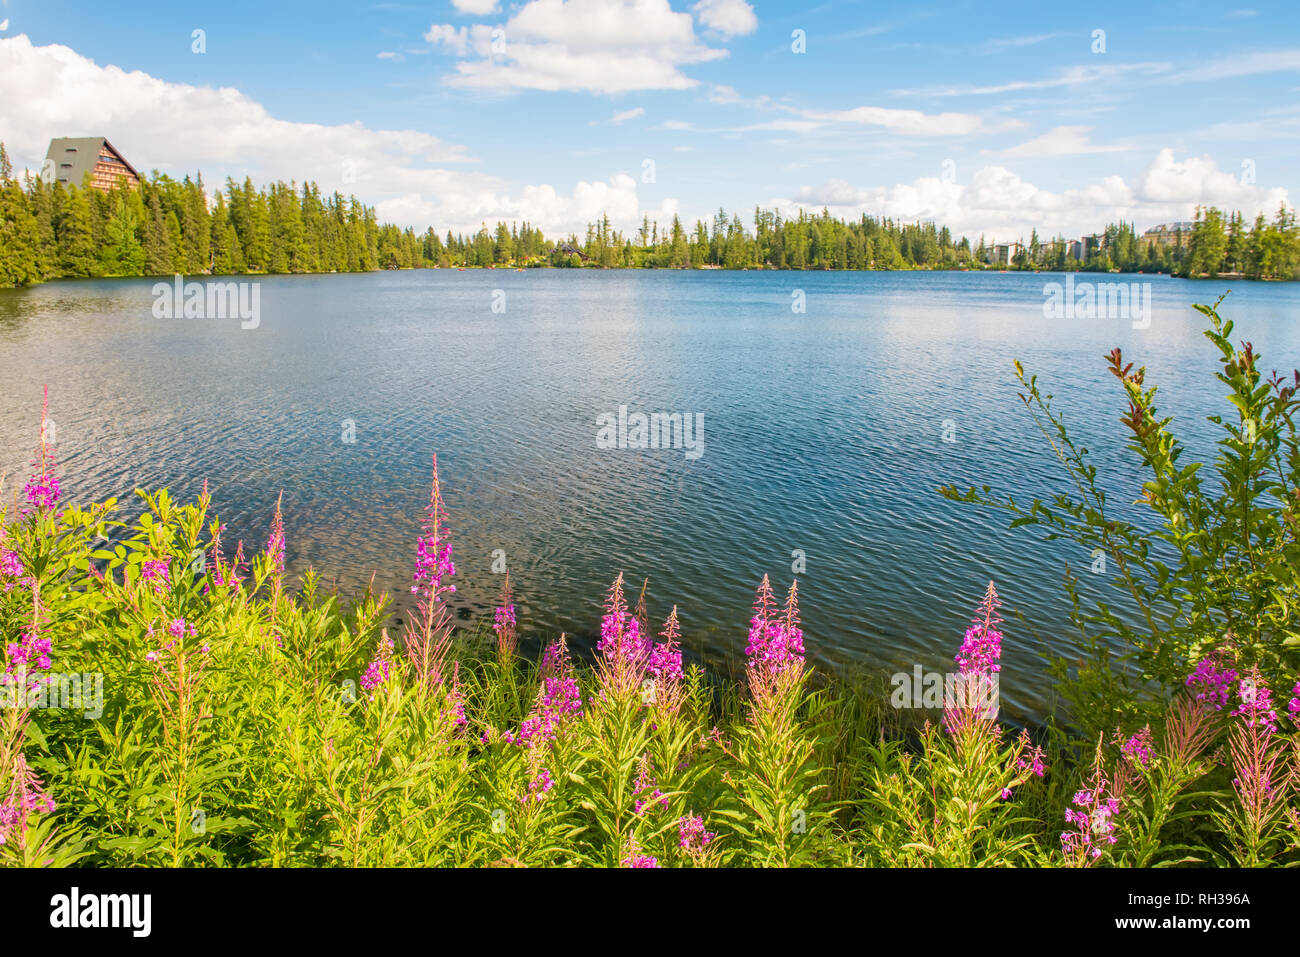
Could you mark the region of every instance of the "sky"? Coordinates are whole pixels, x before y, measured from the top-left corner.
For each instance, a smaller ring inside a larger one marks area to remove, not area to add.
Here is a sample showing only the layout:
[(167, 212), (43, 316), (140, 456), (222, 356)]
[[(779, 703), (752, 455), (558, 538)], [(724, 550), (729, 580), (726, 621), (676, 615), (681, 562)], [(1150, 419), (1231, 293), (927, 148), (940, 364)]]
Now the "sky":
[(1192, 217), (1197, 204), (1271, 214), (1300, 195), (1300, 3), (1272, 3), (889, 3), (846, 0), (802, 4), (753, 0), (447, 0), (431, 3), (247, 2), (0, 0), (0, 135), (18, 168), (39, 169), (52, 136), (106, 136), (138, 170), (196, 175), (215, 190), (230, 176), (258, 183), (310, 179), (376, 206), (381, 219), (422, 230), (474, 231), (499, 220), (532, 222), (554, 237), (576, 231), (603, 215), (628, 232), (650, 220), (712, 218), (719, 206), (751, 223), (755, 206), (935, 221), (961, 235), (1000, 241), (1095, 232), (1111, 221), (1133, 221), (1138, 229)]

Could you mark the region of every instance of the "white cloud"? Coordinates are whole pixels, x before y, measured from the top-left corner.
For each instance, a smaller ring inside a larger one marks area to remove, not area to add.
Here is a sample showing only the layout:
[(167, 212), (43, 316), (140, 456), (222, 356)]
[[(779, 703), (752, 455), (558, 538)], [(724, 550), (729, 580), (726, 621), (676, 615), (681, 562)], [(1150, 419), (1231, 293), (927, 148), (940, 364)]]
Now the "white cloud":
[(485, 16), (494, 12), (499, 8), (498, 0), (452, 0), (453, 5), (459, 13), (468, 15)]
[(1168, 83), (1180, 83), (1198, 81), (1212, 81), (1279, 72), (1300, 72), (1300, 48), (1284, 50), (1238, 54), (1201, 64), (1195, 68), (1167, 78)]
[(992, 123), (976, 114), (953, 112), (928, 114), (918, 110), (865, 106), (841, 110), (814, 110), (779, 102), (765, 95), (747, 99), (731, 86), (716, 84), (710, 86), (707, 98), (713, 104), (723, 106), (738, 106), (768, 112), (782, 112), (796, 116), (799, 120), (775, 120), (731, 128), (730, 132), (774, 130), (805, 132), (824, 127), (843, 126), (864, 126), (877, 127), (907, 136), (954, 136), (1000, 132), (1023, 127), (1026, 123), (1020, 120), (1003, 119)]
[(1064, 125), (1056, 127), (1040, 136), (1003, 151), (1001, 155), (1009, 157), (1031, 157), (1038, 158), (1127, 151), (1129, 147), (1121, 145), (1102, 145), (1090, 143), (1090, 134), (1093, 127), (1078, 125)]
[(1060, 233), (1072, 237), (1098, 230), (1111, 221), (1134, 221), (1139, 231), (1163, 221), (1191, 219), (1198, 204), (1242, 211), (1249, 219), (1259, 212), (1271, 215), (1282, 202), (1290, 203), (1286, 189), (1242, 184), (1238, 178), (1218, 169), (1207, 156), (1176, 162), (1172, 149), (1160, 151), (1146, 170), (1132, 185), (1119, 176), (1108, 176), (1094, 183), (1058, 192), (1040, 188), (1002, 166), (992, 165), (976, 170), (965, 183), (930, 176), (895, 185), (859, 188), (837, 178), (814, 187), (805, 187), (792, 197), (773, 200), (768, 203), (790, 213), (802, 208), (816, 211), (826, 206), (833, 214), (854, 219), (864, 213), (909, 221), (928, 220), (951, 227), (955, 234), (1003, 240), (1027, 239), (1035, 227), (1042, 238)]
[(1101, 64), (1077, 66), (1064, 70), (1056, 76), (1036, 80), (1010, 81), (998, 84), (978, 86), (969, 85), (918, 89), (897, 89), (889, 91), (894, 95), (950, 96), (990, 95), (1014, 92), (1062, 87), (1093, 86), (1115, 80), (1125, 79), (1133, 75), (1154, 76), (1166, 73), (1172, 69), (1171, 64), (1159, 62), (1144, 62), (1131, 64)]
[(997, 38), (989, 40), (983, 45), (982, 52), (986, 54), (995, 54), (1011, 49), (1017, 49), (1035, 45), (1049, 40), (1058, 38), (1065, 35), (1060, 33), (1050, 33), (1046, 34), (1030, 35), (1004, 38)]
[(629, 230), (640, 221), (636, 179), (625, 173), (618, 173), (604, 181), (579, 181), (567, 196), (550, 184), (528, 185), (513, 196), (489, 183), (476, 190), (459, 189), (449, 193), (436, 192), (434, 198), (414, 192), (383, 201), (376, 206), (380, 218), (400, 223), (448, 223), (453, 231), (476, 232), (482, 223), (490, 227), (497, 221), (527, 221), (542, 228), (552, 238), (584, 233), (587, 224), (608, 215), (615, 228)]
[[(629, 120), (635, 120), (639, 116), (645, 116), (646, 112), (644, 107), (634, 107), (616, 113), (605, 121), (603, 121), (616, 126), (620, 126)], [(601, 125), (601, 121), (597, 120), (590, 121), (588, 126), (597, 126)]]
[(692, 8), (703, 26), (720, 34), (725, 38), (751, 34), (757, 29), (758, 21), (752, 6), (744, 0), (700, 0)]
[(691, 14), (673, 11), (667, 0), (530, 0), (502, 28), (481, 24), (457, 29), (449, 25), (432, 25), (425, 39), (462, 59), (445, 79), (449, 85), (491, 91), (518, 89), (589, 91), (600, 95), (654, 89), (687, 89), (699, 83), (681, 72), (682, 66), (716, 60), (727, 56), (727, 50), (710, 47), (697, 38)]
[(438, 25), (434, 24), (424, 35), (424, 39), (434, 46), (441, 46), (446, 51), (459, 56), (467, 56), (470, 51), (470, 33), (469, 28), (465, 27), (456, 28), (450, 25)]
[(606, 210), (622, 229), (639, 222), (636, 181), (622, 173), (605, 182), (579, 182), (567, 196), (550, 185), (521, 186), (462, 165), (472, 161), (463, 147), (414, 130), (373, 130), (360, 123), (326, 125), (280, 120), (239, 90), (171, 83), (140, 72), (99, 65), (63, 45), (34, 46), (25, 35), (0, 40), (0, 131), (18, 168), (39, 169), (51, 137), (106, 134), (134, 165), (146, 172), (154, 168), (179, 176), (202, 170), (209, 189), (219, 188), (227, 175), (240, 179), (248, 175), (259, 185), (273, 179), (316, 180), (324, 192), (354, 193), (377, 208), (381, 217), (402, 226), (472, 232), (484, 221), (527, 219), (550, 233), (577, 230)]
[(378, 59), (400, 62), (404, 61), (404, 56), (400, 53), (392, 51), (382, 51), (376, 54)]
[(973, 114), (951, 112), (928, 114), (915, 110), (897, 109), (869, 106), (864, 106), (847, 110), (829, 111), (791, 110), (801, 116), (814, 121), (855, 125), (877, 126), (903, 135), (914, 136), (954, 136), (991, 131), (981, 117)]

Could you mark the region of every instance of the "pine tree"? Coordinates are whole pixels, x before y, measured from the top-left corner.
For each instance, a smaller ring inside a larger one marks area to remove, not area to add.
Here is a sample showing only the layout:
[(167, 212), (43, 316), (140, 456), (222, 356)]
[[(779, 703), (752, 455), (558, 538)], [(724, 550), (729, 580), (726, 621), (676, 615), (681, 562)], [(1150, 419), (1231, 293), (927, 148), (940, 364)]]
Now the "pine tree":
[(107, 276), (137, 276), (142, 274), (144, 263), (144, 250), (136, 234), (137, 220), (131, 205), (126, 197), (118, 195), (114, 212), (106, 224), (104, 242), (100, 250), (99, 262), (101, 274)]
[(92, 214), (90, 205), (83, 190), (73, 187), (68, 194), (56, 226), (57, 242), (57, 274), (67, 277), (88, 277), (95, 274), (96, 264), (96, 251), (91, 223)]

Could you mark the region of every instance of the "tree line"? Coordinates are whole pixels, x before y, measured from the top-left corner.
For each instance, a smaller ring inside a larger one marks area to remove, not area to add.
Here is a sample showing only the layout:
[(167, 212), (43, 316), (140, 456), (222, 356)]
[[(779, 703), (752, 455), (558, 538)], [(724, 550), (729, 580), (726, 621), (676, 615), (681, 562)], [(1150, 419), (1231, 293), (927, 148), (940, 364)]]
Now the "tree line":
[(667, 226), (646, 218), (632, 235), (613, 228), (607, 216), (587, 227), (585, 235), (550, 240), (532, 223), (484, 225), (474, 234), (417, 232), (378, 222), (375, 209), (337, 192), (324, 194), (316, 183), (277, 182), (260, 189), (227, 178), (224, 190), (208, 194), (200, 175), (177, 180), (156, 171), (137, 188), (122, 186), (110, 191), (45, 182), (29, 175), (19, 183), (0, 142), (0, 286), (28, 285), (54, 278), (219, 274), (350, 272), (400, 268), (552, 266), (556, 267), (782, 269), (971, 269), (986, 268), (1168, 272), (1188, 276), (1234, 274), (1263, 278), (1295, 278), (1300, 264), (1300, 236), (1294, 212), (1283, 207), (1271, 222), (1260, 216), (1247, 228), (1240, 213), (1230, 215), (1214, 208), (1198, 210), (1194, 226), (1169, 245), (1145, 241), (1129, 223), (1113, 224), (1082, 250), (1060, 236), (1043, 242), (1036, 231), (1011, 255), (980, 238), (976, 244), (932, 223), (908, 223), (865, 215), (853, 221), (802, 211), (790, 217), (756, 207), (751, 224), (724, 210), (687, 228), (676, 214)]

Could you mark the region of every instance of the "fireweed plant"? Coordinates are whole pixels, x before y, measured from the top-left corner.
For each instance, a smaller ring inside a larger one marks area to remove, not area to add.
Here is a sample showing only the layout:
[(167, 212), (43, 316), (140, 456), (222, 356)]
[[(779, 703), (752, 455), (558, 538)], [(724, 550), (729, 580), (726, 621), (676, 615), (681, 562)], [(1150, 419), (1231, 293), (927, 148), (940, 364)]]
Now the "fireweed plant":
[(1207, 419), (1221, 432), (1213, 462), (1187, 461), (1186, 448), (1156, 407), (1157, 388), (1116, 349), (1105, 359), (1129, 406), (1120, 421), (1143, 475), (1139, 503), (1149, 509), (1146, 523), (1127, 521), (1110, 510), (1087, 449), (1076, 444), (1036, 380), (1015, 363), (1022, 401), (1064, 467), (1074, 491), (1027, 504), (980, 489), (941, 489), (946, 498), (1002, 509), (1012, 517), (1011, 527), (1037, 527), (1047, 538), (1072, 540), (1087, 554), (1104, 554), (1114, 567), (1121, 601), (1086, 604), (1068, 567), (1064, 581), (1084, 653), (1076, 662), (1057, 657), (1050, 662), (1065, 712), (1052, 728), (1055, 745), (1076, 765), (1061, 846), (1069, 863), (1089, 865), (1108, 860), (1139, 866), (1186, 863), (1254, 865), (1297, 862), (1300, 749), (1295, 732), (1300, 709), (1295, 693), (1300, 660), (1300, 454), (1294, 419), (1300, 375), (1264, 374), (1261, 357), (1249, 342), (1232, 343), (1233, 323), (1219, 316), (1219, 302), (1195, 307), (1209, 322), (1205, 335), (1214, 346), (1230, 412)]
[(751, 866), (1139, 866), (1300, 864), (1297, 737), (1300, 697), (1293, 626), (1300, 461), (1290, 417), (1294, 386), (1260, 377), (1254, 352), (1227, 345), (1231, 327), (1207, 309), (1239, 421), (1225, 422), (1218, 485), (1203, 484), (1156, 413), (1141, 371), (1111, 360), (1130, 402), (1131, 444), (1154, 474), (1146, 491), (1164, 527), (1149, 533), (1110, 518), (1090, 467), (1028, 379), (1025, 403), (1047, 421), (1084, 497), (1012, 508), (1018, 520), (1109, 549), (1142, 611), (1139, 629), (1102, 606), (1076, 617), (1099, 649), (1118, 639), (1124, 659), (1098, 657), (1057, 673), (1067, 709), (1040, 738), (1002, 726), (996, 705), (1006, 629), (992, 582), (951, 647), (964, 693), (924, 719), (906, 719), (871, 680), (812, 669), (794, 581), (782, 602), (765, 576), (750, 611), (743, 679), (731, 682), (682, 657), (688, 618), (675, 607), (656, 626), (646, 582), (632, 607), (622, 573), (609, 586), (593, 660), (574, 654), (565, 635), (546, 643), (537, 662), (522, 656), (515, 580), (506, 583), (492, 618), (458, 629), (447, 603), (458, 576), (442, 479), (434, 458), (429, 503), (413, 541), (415, 613), (390, 634), (388, 598), (368, 591), (347, 602), (322, 589), (317, 574), (288, 579), (282, 499), (276, 499), (265, 548), (230, 542), (205, 490), (193, 504), (137, 489), (139, 518), (127, 520), (115, 499), (85, 509), (63, 501), (54, 449), (41, 438), (28, 482), (0, 522), (0, 863), (21, 866), (598, 866), (635, 868)]

